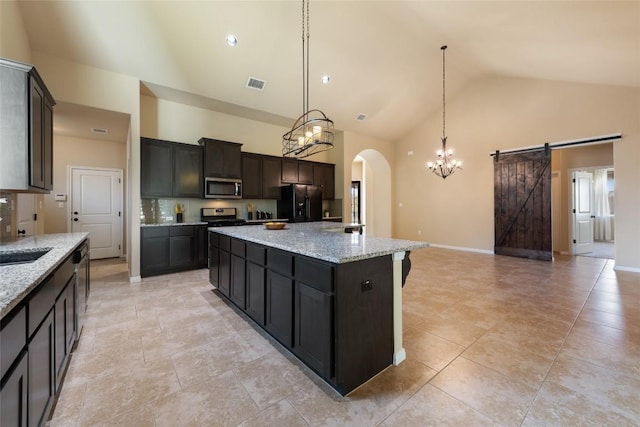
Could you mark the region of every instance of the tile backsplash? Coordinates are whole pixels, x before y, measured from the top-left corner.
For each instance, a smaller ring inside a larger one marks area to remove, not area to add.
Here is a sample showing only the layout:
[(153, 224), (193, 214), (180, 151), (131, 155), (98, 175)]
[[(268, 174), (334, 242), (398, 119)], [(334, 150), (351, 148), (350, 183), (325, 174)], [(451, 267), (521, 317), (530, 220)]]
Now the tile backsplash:
[(0, 242), (7, 242), (14, 239), (15, 232), (14, 231), (16, 220), (15, 210), (17, 197), (15, 193), (10, 193), (0, 192)]
[[(152, 224), (173, 223), (177, 223), (175, 208), (178, 203), (184, 205), (183, 222), (200, 222), (201, 208), (205, 207), (212, 208), (218, 207), (233, 208), (237, 208), (237, 217), (243, 219), (248, 219), (248, 204), (251, 203), (254, 211), (272, 212), (274, 219), (277, 214), (277, 200), (251, 200), (253, 199), (230, 200), (186, 199), (180, 198), (178, 199), (141, 199), (140, 208), (140, 220), (141, 224)], [(342, 199), (327, 201), (323, 201), (323, 211), (329, 211), (331, 216), (342, 216)]]

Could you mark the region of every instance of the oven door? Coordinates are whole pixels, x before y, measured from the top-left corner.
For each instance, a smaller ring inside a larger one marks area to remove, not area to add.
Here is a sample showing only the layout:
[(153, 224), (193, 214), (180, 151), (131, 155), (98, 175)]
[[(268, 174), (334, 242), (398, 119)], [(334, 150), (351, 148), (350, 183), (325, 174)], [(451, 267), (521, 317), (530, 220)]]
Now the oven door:
[(242, 180), (237, 179), (212, 178), (208, 177), (205, 180), (205, 198), (224, 199), (238, 199), (242, 198)]

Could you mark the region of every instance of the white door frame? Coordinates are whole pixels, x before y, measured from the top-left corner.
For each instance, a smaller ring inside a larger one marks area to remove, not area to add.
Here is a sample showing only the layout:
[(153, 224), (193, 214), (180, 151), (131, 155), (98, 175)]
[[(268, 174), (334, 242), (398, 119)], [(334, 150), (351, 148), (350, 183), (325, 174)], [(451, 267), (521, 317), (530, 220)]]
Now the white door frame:
[[(67, 232), (71, 232), (72, 228), (72, 217), (70, 208), (73, 204), (72, 178), (74, 169), (79, 169), (97, 171), (115, 172), (119, 173), (120, 182), (123, 183), (123, 170), (121, 169), (97, 167), (86, 166), (68, 165), (67, 168), (67, 192), (68, 196), (67, 205)], [(123, 191), (120, 192), (120, 209), (121, 215), (119, 216), (120, 238), (120, 242), (118, 252), (118, 257), (122, 258), (124, 237), (124, 226), (123, 222), (124, 218), (124, 184), (122, 187)]]

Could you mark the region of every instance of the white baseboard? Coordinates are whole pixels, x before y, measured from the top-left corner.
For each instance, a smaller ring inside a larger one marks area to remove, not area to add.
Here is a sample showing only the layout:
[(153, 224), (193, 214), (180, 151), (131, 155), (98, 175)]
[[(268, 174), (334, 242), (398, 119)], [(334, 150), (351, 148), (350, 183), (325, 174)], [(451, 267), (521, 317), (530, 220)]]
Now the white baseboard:
[(620, 266), (616, 264), (614, 267), (614, 270), (619, 271), (631, 272), (640, 273), (640, 268), (634, 267), (632, 267)]
[(141, 282), (141, 276), (131, 276), (129, 281), (131, 282), (129, 283), (137, 283)]
[(448, 249), (460, 251), (471, 252), (493, 255), (494, 255), (494, 252), (490, 250), (485, 250), (476, 248), (456, 247), (458, 246), (443, 245), (439, 244), (429, 243), (429, 247)]

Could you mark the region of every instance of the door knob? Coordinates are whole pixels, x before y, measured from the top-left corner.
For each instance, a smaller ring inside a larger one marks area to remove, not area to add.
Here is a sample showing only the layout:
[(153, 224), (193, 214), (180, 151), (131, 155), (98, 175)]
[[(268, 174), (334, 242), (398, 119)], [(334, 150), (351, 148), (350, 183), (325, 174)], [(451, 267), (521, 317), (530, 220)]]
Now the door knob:
[(22, 230), (18, 229), (17, 232), (18, 235), (23, 234), (21, 235), (26, 235), (26, 230), (24, 229)]
[(78, 212), (76, 211), (73, 212), (74, 215), (78, 215)]
[(80, 220), (78, 218), (74, 218), (73, 221), (77, 221), (76, 222)]

